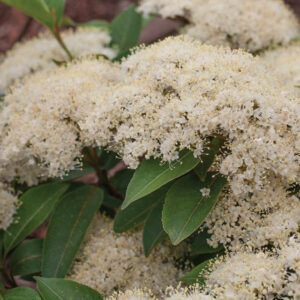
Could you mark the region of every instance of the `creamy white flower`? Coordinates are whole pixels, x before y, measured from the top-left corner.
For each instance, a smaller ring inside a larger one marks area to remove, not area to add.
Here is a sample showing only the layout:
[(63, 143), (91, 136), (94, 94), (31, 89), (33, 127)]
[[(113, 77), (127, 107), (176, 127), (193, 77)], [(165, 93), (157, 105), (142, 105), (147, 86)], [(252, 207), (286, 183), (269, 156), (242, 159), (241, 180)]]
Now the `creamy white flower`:
[(13, 215), (15, 214), (18, 201), (17, 197), (16, 197), (9, 191), (5, 188), (5, 185), (0, 182), (0, 229), (6, 230), (8, 226), (12, 223), (13, 219)]
[[(276, 77), (272, 76), (261, 60), (243, 52), (203, 45), (187, 37), (177, 37), (168, 39), (146, 48), (142, 48), (123, 62), (121, 66), (124, 74), (124, 83), (116, 86), (107, 105), (99, 105), (87, 118), (88, 130), (99, 146), (107, 146), (118, 153), (130, 167), (136, 168), (141, 158), (159, 157), (164, 161), (171, 163), (178, 158), (180, 150), (187, 148), (194, 152), (194, 156), (200, 156), (203, 151), (206, 137), (218, 135), (225, 139), (227, 151), (218, 158), (214, 168), (229, 179), (229, 191), (223, 195), (223, 199), (208, 219), (206, 224), (213, 236), (211, 241), (214, 246), (219, 242), (235, 245), (238, 241), (263, 246), (270, 241), (278, 242), (298, 226), (298, 221), (290, 222), (286, 220), (284, 226), (272, 228), (270, 213), (274, 216), (289, 214), (281, 208), (285, 206), (295, 210), (299, 204), (286, 194), (286, 186), (300, 180), (300, 163), (299, 159), (300, 143), (300, 103), (289, 94), (281, 90), (281, 86)], [(261, 231), (251, 231), (257, 225), (262, 226)], [(285, 230), (286, 225), (290, 231)]]
[(300, 28), (296, 17), (288, 7), (282, 0), (212, 0), (186, 0), (170, 1), (142, 0), (140, 10), (147, 14), (151, 12), (158, 13), (164, 17), (184, 16), (191, 24), (184, 29), (186, 33), (204, 42), (215, 45), (225, 45), (234, 48), (243, 48), (253, 52), (273, 45), (282, 44), (286, 44), (300, 34)]
[(140, 1), (139, 10), (142, 12), (146, 15), (148, 15), (154, 13), (158, 13), (163, 17), (169, 17), (184, 16), (190, 12), (193, 8), (194, 1), (192, 0), (171, 0), (173, 1), (167, 0), (142, 0)]
[(281, 80), (282, 86), (285, 86), (292, 91), (294, 90), (300, 96), (300, 42), (297, 42), (285, 47), (280, 47), (276, 49), (265, 52), (262, 56), (263, 59), (266, 64), (279, 78)]
[(0, 115), (0, 179), (10, 181), (17, 176), (21, 182), (26, 182), (30, 185), (36, 183), (39, 177), (44, 179), (50, 176), (61, 176), (77, 165), (83, 147), (88, 146), (85, 142), (85, 131), (80, 129), (87, 117), (93, 110), (95, 106), (105, 101), (107, 92), (113, 82), (118, 80), (120, 73), (117, 66), (104, 59), (85, 59), (65, 66), (56, 68), (48, 72), (38, 73), (31, 76), (21, 85), (12, 89), (11, 93), (6, 96), (4, 102), (1, 106)]
[[(4, 92), (13, 82), (29, 74), (39, 71), (51, 69), (56, 66), (53, 60), (62, 61), (69, 60), (65, 52), (51, 34), (48, 32), (42, 34), (39, 36), (30, 40), (16, 44), (13, 49), (7, 52), (6, 55), (0, 63), (0, 91)], [(89, 54), (103, 54), (110, 58), (116, 57), (116, 51), (110, 48), (109, 45), (111, 39), (108, 32), (93, 28), (81, 28), (75, 31), (69, 30), (62, 33), (62, 38), (75, 59)]]
[[(158, 294), (170, 285), (177, 285), (177, 281), (184, 273), (175, 267), (175, 259), (182, 250), (166, 245), (161, 245), (154, 249), (149, 257), (145, 257), (141, 240), (141, 232), (137, 231), (120, 234), (113, 233), (113, 221), (104, 216), (100, 216), (94, 223), (88, 236), (74, 264), (70, 273), (70, 279), (74, 280), (91, 287), (97, 290), (104, 295), (108, 295), (117, 290), (120, 292), (133, 289), (151, 289), (154, 293)], [(123, 293), (114, 299), (153, 299), (143, 291), (137, 291), (138, 295), (145, 298), (134, 298), (130, 292)]]

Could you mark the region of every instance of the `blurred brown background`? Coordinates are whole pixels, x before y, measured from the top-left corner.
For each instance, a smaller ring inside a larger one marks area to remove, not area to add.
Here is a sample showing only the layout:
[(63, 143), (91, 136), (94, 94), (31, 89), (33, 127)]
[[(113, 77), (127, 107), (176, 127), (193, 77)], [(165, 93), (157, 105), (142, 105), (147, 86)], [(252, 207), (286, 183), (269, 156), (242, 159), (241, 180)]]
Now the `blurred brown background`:
[[(0, 3), (0, 52), (4, 52), (12, 47), (14, 43), (24, 38), (29, 38), (37, 34), (44, 27), (19, 11), (9, 7), (7, 5)], [(66, 3), (65, 14), (75, 21), (78, 22), (85, 22), (94, 19), (112, 20), (114, 16), (131, 4), (137, 2), (137, 0), (87, 0), (83, 1), (77, 0), (67, 0)], [(143, 42), (148, 42), (164, 36), (173, 31), (177, 26), (173, 21), (157, 20), (144, 31), (141, 38)], [(294, 9), (300, 19), (300, 0), (286, 0), (287, 3)]]

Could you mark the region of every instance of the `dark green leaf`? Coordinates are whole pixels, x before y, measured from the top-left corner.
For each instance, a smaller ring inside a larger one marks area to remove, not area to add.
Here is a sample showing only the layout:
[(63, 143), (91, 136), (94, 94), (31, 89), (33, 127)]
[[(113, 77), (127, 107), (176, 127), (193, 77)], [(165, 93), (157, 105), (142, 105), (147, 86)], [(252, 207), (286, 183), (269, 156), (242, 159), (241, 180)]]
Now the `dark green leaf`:
[(0, 275), (0, 300), (4, 299), (2, 295), (5, 293), (5, 289), (4, 285), (2, 281), (3, 279), (1, 273)]
[(4, 240), (4, 231), (2, 230), (0, 230), (0, 256), (2, 257), (3, 248)]
[(41, 269), (42, 244), (42, 239), (32, 239), (30, 240), (26, 240), (15, 249), (10, 258), (10, 268), (13, 275), (19, 275), (23, 276), (27, 275), (40, 273)]
[(43, 24), (50, 28), (53, 28), (54, 20), (50, 10), (48, 6), (44, 0), (0, 0), (3, 2), (22, 11), (27, 15), (30, 16), (38, 21)]
[(41, 299), (37, 292), (32, 289), (28, 287), (18, 287), (16, 288), (15, 288), (8, 290), (7, 291), (4, 295), (4, 300), (41, 300)]
[(5, 94), (0, 91), (0, 103), (4, 100), (5, 96)]
[(64, 183), (48, 183), (50, 184), (45, 184), (32, 188), (26, 192), (21, 196), (20, 200), (22, 204), (18, 210), (14, 219), (18, 221), (11, 224), (5, 233), (4, 238), (4, 245), (6, 254), (14, 247), (18, 244), (28, 235), (40, 225), (45, 221), (52, 211), (56, 204), (67, 189), (68, 189), (69, 185)]
[(102, 296), (96, 291), (84, 285), (79, 284), (73, 281), (69, 280), (53, 278), (49, 278), (35, 277), (37, 284), (38, 290), (43, 298), (45, 300), (103, 300)]
[(139, 224), (145, 221), (147, 217), (152, 210), (157, 204), (163, 200), (170, 185), (167, 185), (153, 193), (137, 201), (130, 205), (124, 210), (119, 210), (115, 217), (114, 224), (114, 231), (119, 233), (124, 232), (128, 230), (133, 228)]
[(125, 196), (128, 185), (134, 173), (134, 170), (129, 169), (125, 169), (118, 172), (117, 173), (111, 180), (111, 182), (122, 195)]
[(180, 280), (186, 283), (187, 284), (195, 284), (197, 283), (202, 284), (205, 282), (205, 278), (202, 276), (200, 276), (201, 272), (205, 269), (209, 267), (209, 265), (215, 260), (213, 259), (209, 259), (211, 260), (207, 260), (197, 266), (191, 271), (181, 278)]
[(43, 277), (63, 277), (66, 275), (79, 248), (87, 230), (96, 212), (99, 208), (103, 200), (103, 191), (98, 188), (86, 185), (78, 188), (64, 196), (54, 212), (49, 225), (43, 247), (42, 270)]
[(200, 180), (204, 182), (208, 171), (212, 164), (213, 164), (216, 154), (218, 154), (224, 142), (220, 138), (214, 137), (208, 143), (206, 148), (201, 156), (201, 161), (194, 170), (197, 175), (200, 179)]
[(77, 178), (79, 178), (83, 176), (85, 176), (89, 174), (95, 173), (95, 171), (91, 166), (87, 165), (84, 164), (82, 168), (83, 169), (76, 169), (69, 172), (69, 174), (60, 179), (55, 179), (55, 181), (71, 181)]
[(208, 246), (207, 239), (211, 236), (206, 232), (208, 231), (203, 231), (197, 235), (193, 242), (191, 246), (191, 254), (192, 256), (206, 254), (210, 254), (217, 253), (223, 250), (224, 249), (223, 245), (220, 244), (217, 248), (214, 248), (209, 245)]
[(100, 155), (101, 169), (107, 170), (107, 171), (111, 169), (115, 166), (121, 161), (119, 157), (113, 152), (108, 152), (104, 150), (100, 150), (99, 152)]
[(212, 164), (213, 164), (215, 156), (215, 150), (211, 148), (207, 148), (201, 156), (201, 158), (202, 162), (197, 165), (194, 170), (200, 180), (204, 182), (208, 171)]
[(130, 204), (139, 199), (151, 193), (172, 180), (181, 176), (187, 173), (195, 167), (200, 162), (200, 158), (195, 158), (192, 152), (188, 151), (182, 151), (179, 159), (171, 164), (165, 163), (162, 166), (159, 159), (155, 159), (143, 160), (137, 169), (132, 178), (128, 186), (125, 200), (122, 206), (122, 210)]
[(104, 191), (104, 194), (103, 205), (112, 209), (119, 209), (122, 204), (122, 200), (111, 195), (106, 191)]
[[(200, 182), (198, 177), (192, 173), (191, 173), (176, 181), (167, 193), (163, 210), (163, 225), (171, 240), (174, 245), (178, 244), (198, 229), (217, 202), (220, 193), (226, 183), (226, 179), (217, 175), (216, 177), (207, 176), (206, 182)], [(203, 188), (210, 188), (210, 196), (203, 197), (200, 191)]]
[(111, 34), (112, 38), (112, 42), (119, 46), (120, 53), (127, 52), (131, 48), (137, 45), (138, 43), (142, 27), (142, 18), (141, 14), (137, 13), (135, 6), (132, 5), (126, 10), (122, 12), (111, 22), (110, 27)]
[(163, 201), (162, 201), (154, 208), (153, 208), (145, 223), (143, 231), (143, 243), (145, 256), (148, 257), (153, 248), (159, 243), (167, 237), (167, 235), (163, 229), (162, 222), (162, 217)]

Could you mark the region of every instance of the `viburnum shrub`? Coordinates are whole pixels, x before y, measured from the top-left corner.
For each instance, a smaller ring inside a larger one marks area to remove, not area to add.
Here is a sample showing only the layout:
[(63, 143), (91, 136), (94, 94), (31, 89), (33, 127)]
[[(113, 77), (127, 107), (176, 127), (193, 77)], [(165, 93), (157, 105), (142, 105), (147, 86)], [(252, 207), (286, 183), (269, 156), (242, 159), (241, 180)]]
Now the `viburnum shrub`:
[[(173, 300), (190, 299), (297, 299), (300, 295), (300, 103), (297, 85), (300, 73), (292, 61), (298, 59), (299, 45), (295, 40), (299, 32), (299, 26), (293, 13), (279, 0), (256, 1), (212, 0), (159, 1), (143, 0), (138, 10), (132, 6), (120, 13), (111, 23), (95, 20), (81, 26), (63, 16), (64, 0), (37, 0), (29, 1), (5, 0), (4, 2), (23, 11), (48, 27), (48, 31), (32, 40), (18, 44), (3, 57), (0, 66), (0, 88), (2, 93), (0, 109), (0, 204), (1, 293), (5, 299), (86, 299), (135, 300), (164, 299)], [(190, 24), (182, 30), (188, 34), (168, 38), (150, 45), (138, 45), (141, 29), (150, 22), (137, 11), (160, 14), (164, 17), (184, 17)], [(67, 25), (75, 28), (60, 32), (60, 26)], [(264, 54), (255, 57), (248, 52)]]

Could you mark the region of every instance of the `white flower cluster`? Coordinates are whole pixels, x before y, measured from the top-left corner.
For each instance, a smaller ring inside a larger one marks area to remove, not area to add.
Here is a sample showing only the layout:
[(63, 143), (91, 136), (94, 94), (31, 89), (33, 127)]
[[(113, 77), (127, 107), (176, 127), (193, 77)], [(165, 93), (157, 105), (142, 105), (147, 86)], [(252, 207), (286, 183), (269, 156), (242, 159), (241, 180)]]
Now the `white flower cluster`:
[(288, 299), (288, 297), (300, 297), (300, 240), (292, 236), (287, 244), (273, 253), (269, 253), (257, 252), (259, 253), (243, 252), (233, 253), (227, 258), (225, 262), (218, 262), (213, 266), (213, 270), (207, 277), (205, 292), (218, 299), (275, 299)]
[(204, 42), (215, 45), (225, 45), (234, 48), (243, 48), (253, 52), (273, 45), (282, 44), (286, 44), (300, 34), (300, 28), (295, 16), (289, 8), (285, 5), (283, 0), (200, 0), (179, 0), (175, 1), (141, 0), (140, 10), (146, 14), (152, 13), (158, 13), (164, 17), (184, 16), (190, 23), (184, 30), (188, 34)]
[[(160, 299), (171, 300), (213, 300), (220, 299), (227, 300), (280, 299), (297, 299), (300, 295), (300, 242), (299, 237), (291, 237), (286, 245), (272, 252), (252, 252), (247, 251), (234, 253), (227, 255), (225, 260), (220, 258), (209, 267), (210, 271), (208, 274), (206, 269), (201, 276), (206, 276), (206, 282), (205, 287), (197, 285), (186, 288), (180, 287), (176, 289), (170, 288), (167, 289), (164, 297), (160, 297)], [(128, 291), (111, 298), (111, 300), (131, 300), (139, 299), (144, 300), (153, 299), (150, 292), (144, 293), (141, 291)]]
[(0, 182), (0, 229), (5, 230), (12, 223), (13, 219), (13, 215), (15, 214), (17, 205), (18, 203), (18, 199), (9, 191), (5, 188), (5, 185)]
[[(293, 244), (287, 240), (299, 232), (300, 214), (299, 196), (288, 194), (287, 189), (293, 184), (300, 182), (300, 101), (291, 93), (282, 91), (281, 80), (271, 74), (261, 59), (244, 52), (204, 45), (187, 36), (178, 36), (139, 50), (119, 64), (113, 64), (102, 59), (86, 59), (30, 77), (21, 86), (15, 86), (5, 98), (0, 114), (0, 181), (9, 181), (16, 177), (30, 184), (38, 183), (39, 178), (61, 176), (75, 166), (83, 148), (89, 146), (103, 146), (118, 153), (131, 168), (137, 167), (141, 158), (155, 157), (171, 163), (177, 159), (180, 151), (187, 148), (199, 157), (205, 148), (207, 137), (216, 136), (227, 141), (213, 168), (228, 178), (229, 183), (218, 204), (204, 224), (212, 235), (209, 243), (214, 246), (221, 242), (240, 255), (250, 280), (262, 295), (269, 295), (278, 291), (284, 295), (297, 293), (298, 278), (294, 271), (286, 276), (284, 288), (279, 270), (289, 271), (297, 260), (288, 265), (285, 253), (292, 253), (291, 246), (297, 254), (299, 243)], [(121, 289), (150, 288), (155, 292), (173, 284), (179, 272), (170, 260), (171, 250), (165, 246), (156, 250), (149, 259), (143, 257), (139, 234), (114, 236), (111, 227), (111, 223), (102, 218), (99, 226), (103, 229), (94, 231), (73, 268), (71, 278), (87, 284), (108, 295), (115, 288)], [(274, 265), (275, 277), (264, 281), (270, 286), (265, 292), (263, 280), (258, 276), (257, 281), (252, 280), (255, 270), (269, 276), (270, 269), (258, 269), (263, 262)], [(222, 268), (227, 269), (226, 264), (217, 266), (213, 271), (218, 279), (216, 284), (209, 276), (208, 281), (216, 288), (215, 292), (224, 295), (226, 286), (222, 284)], [(276, 255), (241, 252), (244, 246), (256, 249), (270, 244), (276, 246)], [(251, 294), (255, 289), (244, 284), (248, 279), (241, 281), (228, 287), (232, 293), (240, 286)], [(120, 299), (140, 299), (126, 291)], [(206, 292), (201, 293), (202, 299), (209, 299)], [(234, 264), (234, 255), (227, 259)], [(140, 295), (146, 294), (139, 290)], [(214, 297), (213, 291), (209, 297)]]
[(193, 8), (194, 0), (171, 0), (173, 1), (167, 0), (141, 0), (140, 3), (139, 10), (145, 14), (145, 15), (149, 15), (153, 13), (159, 13), (162, 17), (167, 18), (173, 18), (179, 16), (185, 16), (189, 14), (189, 13)]
[(272, 71), (278, 75), (283, 86), (287, 85), (287, 88), (291, 90), (295, 90), (298, 95), (300, 94), (300, 42), (297, 42), (285, 47), (280, 47), (276, 49), (265, 52), (262, 56), (263, 59), (266, 64)]
[(21, 182), (26, 182), (30, 185), (37, 183), (39, 178), (45, 179), (49, 176), (62, 176), (67, 171), (74, 168), (78, 163), (77, 158), (81, 157), (81, 152), (85, 145), (84, 131), (80, 130), (81, 123), (84, 123), (88, 116), (93, 110), (95, 105), (104, 101), (106, 92), (110, 89), (110, 85), (120, 73), (117, 66), (103, 59), (87, 59), (70, 64), (66, 67), (56, 68), (48, 72), (37, 73), (28, 78), (22, 85), (13, 89), (11, 93), (6, 96), (0, 110), (0, 181), (10, 181), (17, 176)]
[[(109, 295), (115, 291), (120, 291), (128, 289), (134, 289), (145, 288), (150, 289), (157, 294), (170, 285), (175, 285), (184, 272), (175, 267), (175, 260), (183, 251), (167, 245), (161, 245), (153, 250), (152, 254), (146, 258), (144, 254), (141, 239), (141, 232), (137, 231), (121, 234), (115, 234), (113, 231), (113, 221), (102, 215), (93, 224), (91, 230), (75, 262), (69, 275), (71, 279), (94, 288), (104, 295)], [(147, 295), (147, 291), (142, 291), (136, 290), (136, 293)], [(124, 296), (131, 293), (125, 291)]]
[[(52, 35), (48, 32), (42, 34), (36, 38), (15, 45), (12, 50), (8, 51), (6, 55), (0, 63), (0, 91), (4, 92), (7, 88), (17, 80), (22, 78), (28, 74), (50, 69), (56, 66), (53, 60), (62, 61), (68, 60), (66, 54)], [(100, 30), (101, 29), (90, 27), (92, 28), (81, 28), (75, 31), (69, 30), (62, 33), (62, 38), (75, 59), (88, 54), (103, 54), (110, 58), (116, 57), (116, 51), (110, 48), (109, 45), (111, 39), (108, 32)]]
[[(142, 48), (119, 65), (112, 64), (103, 60), (86, 60), (42, 74), (35, 75), (23, 85), (14, 89), (5, 99), (0, 116), (0, 179), (10, 181), (16, 176), (30, 184), (36, 183), (40, 177), (61, 176), (75, 166), (83, 148), (87, 146), (104, 146), (118, 153), (130, 167), (136, 168), (141, 158), (158, 157), (165, 161), (171, 162), (177, 159), (180, 150), (187, 148), (194, 152), (194, 156), (200, 156), (205, 147), (205, 141), (208, 136), (220, 136), (226, 140), (226, 151), (218, 160), (217, 168), (229, 181), (229, 189), (205, 223), (213, 237), (210, 242), (214, 247), (219, 241), (235, 248), (240, 242), (259, 247), (271, 242), (278, 244), (290, 233), (296, 232), (300, 219), (296, 216), (290, 222), (290, 217), (300, 210), (298, 198), (287, 196), (287, 186), (300, 181), (300, 102), (282, 90), (279, 81), (269, 73), (261, 60), (243, 52), (203, 45), (185, 36), (168, 39), (146, 48)], [(285, 220), (283, 224), (274, 226), (275, 218)]]

